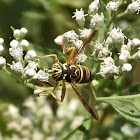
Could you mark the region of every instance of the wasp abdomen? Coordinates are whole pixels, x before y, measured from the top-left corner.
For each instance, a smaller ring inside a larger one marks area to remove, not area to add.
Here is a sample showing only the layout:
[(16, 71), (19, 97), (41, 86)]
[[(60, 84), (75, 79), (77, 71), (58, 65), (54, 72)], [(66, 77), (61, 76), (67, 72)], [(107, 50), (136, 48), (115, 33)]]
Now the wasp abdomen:
[(80, 65), (77, 65), (76, 70), (75, 72), (77, 76), (76, 75), (77, 78), (75, 80), (76, 83), (87, 83), (93, 80), (94, 76), (93, 72), (88, 68), (84, 66)]

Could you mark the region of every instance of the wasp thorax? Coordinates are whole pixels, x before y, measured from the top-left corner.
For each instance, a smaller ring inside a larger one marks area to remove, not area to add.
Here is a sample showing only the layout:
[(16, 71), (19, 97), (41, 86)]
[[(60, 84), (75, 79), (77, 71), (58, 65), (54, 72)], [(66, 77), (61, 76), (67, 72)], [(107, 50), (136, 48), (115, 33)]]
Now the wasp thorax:
[(60, 63), (54, 63), (50, 69), (49, 67), (48, 73), (51, 74), (54, 80), (58, 81), (62, 80), (62, 64)]

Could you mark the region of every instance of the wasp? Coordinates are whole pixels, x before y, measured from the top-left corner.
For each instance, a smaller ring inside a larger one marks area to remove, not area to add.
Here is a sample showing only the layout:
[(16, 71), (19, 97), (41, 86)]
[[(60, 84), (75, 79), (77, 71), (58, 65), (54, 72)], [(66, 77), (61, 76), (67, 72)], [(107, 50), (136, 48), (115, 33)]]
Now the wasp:
[[(92, 39), (98, 31), (96, 30), (95, 29), (83, 42), (83, 43), (77, 51), (75, 54), (75, 47), (71, 47), (66, 50), (65, 44), (64, 41), (64, 37), (62, 40), (62, 46), (63, 54), (65, 54), (66, 55), (69, 51), (70, 53), (70, 54), (65, 64), (60, 63), (56, 54), (47, 55), (43, 56), (37, 56), (40, 58), (53, 57), (55, 58), (55, 62), (52, 66), (52, 67), (45, 71), (49, 73), (56, 82), (54, 86), (53, 91), (47, 90), (54, 98), (62, 102), (63, 102), (65, 96), (66, 90), (66, 86), (65, 82), (71, 83), (70, 84), (79, 98), (82, 103), (91, 116), (97, 120), (98, 120), (98, 115), (96, 111), (91, 107), (88, 104), (80, 93), (78, 92), (77, 87), (75, 84), (76, 83), (82, 84), (91, 82), (93, 80), (94, 76), (93, 72), (88, 68), (82, 65), (76, 64), (75, 63), (77, 59), (77, 57), (82, 51), (85, 47)], [(60, 82), (62, 79), (62, 92), (60, 100), (54, 93), (55, 90), (59, 84), (59, 80)]]

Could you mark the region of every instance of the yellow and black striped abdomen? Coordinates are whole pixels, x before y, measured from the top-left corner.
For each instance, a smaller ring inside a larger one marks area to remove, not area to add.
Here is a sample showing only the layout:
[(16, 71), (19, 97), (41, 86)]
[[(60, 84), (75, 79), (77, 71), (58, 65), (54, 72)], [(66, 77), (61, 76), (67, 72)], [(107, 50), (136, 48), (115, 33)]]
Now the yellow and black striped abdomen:
[(75, 73), (76, 75), (76, 79), (73, 80), (77, 83), (87, 83), (93, 80), (94, 76), (93, 72), (88, 68), (84, 66), (80, 65), (76, 65), (76, 69)]

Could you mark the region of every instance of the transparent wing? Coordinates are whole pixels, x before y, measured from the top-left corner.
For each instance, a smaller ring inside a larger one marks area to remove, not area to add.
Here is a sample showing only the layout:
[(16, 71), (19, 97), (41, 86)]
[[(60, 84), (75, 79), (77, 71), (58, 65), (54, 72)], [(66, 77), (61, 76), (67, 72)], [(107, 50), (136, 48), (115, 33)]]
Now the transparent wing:
[(94, 36), (98, 34), (98, 31), (96, 30), (92, 32), (89, 36), (89, 37), (86, 38), (81, 46), (78, 50), (73, 58), (70, 63), (73, 64), (76, 60), (76, 58), (82, 51), (86, 46), (92, 39)]
[(95, 99), (92, 93), (93, 92), (86, 92), (88, 93), (83, 92), (83, 89), (82, 92), (78, 92), (76, 86), (72, 83), (70, 83), (74, 90), (77, 95), (84, 106), (89, 113), (94, 119), (98, 120), (99, 118), (97, 110), (95, 108)]

